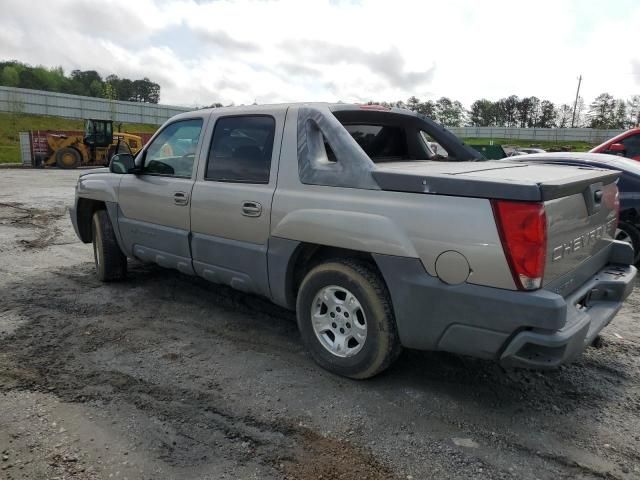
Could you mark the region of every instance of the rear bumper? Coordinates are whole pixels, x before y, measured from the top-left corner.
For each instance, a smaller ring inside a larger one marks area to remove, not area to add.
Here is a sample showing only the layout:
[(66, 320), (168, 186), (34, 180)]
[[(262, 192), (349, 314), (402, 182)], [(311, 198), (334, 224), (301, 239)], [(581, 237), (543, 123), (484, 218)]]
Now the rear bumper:
[(551, 368), (571, 361), (576, 357), (590, 344), (603, 328), (607, 326), (620, 309), (624, 300), (632, 292), (636, 269), (632, 266), (609, 265), (597, 273), (594, 277), (566, 299), (566, 325), (561, 329), (554, 331), (534, 328), (516, 333), (506, 345), (500, 356), (500, 361), (503, 365), (539, 368)]
[(615, 243), (607, 253), (607, 259), (599, 259), (600, 264), (608, 263), (596, 273), (580, 277), (580, 286), (569, 294), (559, 294), (566, 282), (555, 291), (552, 287), (531, 292), (511, 291), (469, 284), (447, 285), (426, 273), (418, 259), (374, 255), (391, 294), (400, 341), (405, 347), (423, 350), (440, 350), (498, 361), (505, 365), (535, 368), (551, 368), (570, 361), (576, 357), (614, 317), (633, 288), (636, 269), (629, 264), (628, 245)]

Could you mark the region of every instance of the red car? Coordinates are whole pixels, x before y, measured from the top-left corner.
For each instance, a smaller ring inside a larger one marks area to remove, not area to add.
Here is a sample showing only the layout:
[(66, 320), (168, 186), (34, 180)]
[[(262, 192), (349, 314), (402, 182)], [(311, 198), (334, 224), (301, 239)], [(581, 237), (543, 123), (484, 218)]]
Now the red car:
[(640, 128), (634, 128), (608, 140), (589, 151), (591, 153), (603, 153), (617, 155), (640, 161)]

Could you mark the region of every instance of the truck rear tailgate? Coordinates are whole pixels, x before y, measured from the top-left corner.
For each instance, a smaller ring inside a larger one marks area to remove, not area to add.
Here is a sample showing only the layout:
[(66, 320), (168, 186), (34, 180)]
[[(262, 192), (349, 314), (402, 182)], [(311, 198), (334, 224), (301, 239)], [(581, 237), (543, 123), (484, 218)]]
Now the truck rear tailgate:
[(609, 170), (558, 165), (517, 163), (505, 161), (470, 162), (418, 162), (378, 163), (372, 173), (379, 186), (385, 190), (506, 200), (544, 203), (547, 221), (547, 248), (543, 286), (561, 277), (571, 284), (571, 274), (581, 265), (585, 265), (595, 273), (603, 267), (608, 259), (607, 255), (597, 254), (610, 246), (615, 234), (617, 219), (617, 188), (615, 184), (620, 172)]

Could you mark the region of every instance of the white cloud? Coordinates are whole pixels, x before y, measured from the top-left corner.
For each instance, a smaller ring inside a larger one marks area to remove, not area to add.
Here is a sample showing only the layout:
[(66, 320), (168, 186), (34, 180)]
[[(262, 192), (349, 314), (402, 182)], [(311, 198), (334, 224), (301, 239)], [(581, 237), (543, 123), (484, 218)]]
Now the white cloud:
[(95, 69), (105, 75), (110, 73), (137, 78), (147, 76), (162, 85), (161, 102), (202, 106), (217, 101), (238, 103), (312, 100), (353, 101), (406, 99), (411, 94), (421, 98), (454, 97), (468, 104), (479, 97), (498, 98), (512, 94), (536, 96), (558, 102), (571, 102), (578, 74), (584, 75), (583, 92), (587, 101), (605, 90), (621, 98), (640, 92), (640, 54), (635, 47), (640, 15), (640, 4), (629, 2), (588, 3), (568, 0), (542, 0), (526, 3), (503, 0), (402, 1), (236, 1), (220, 0), (206, 3), (189, 0), (140, 1), (114, 0), (99, 3), (77, 0), (4, 0), (0, 28), (0, 58), (72, 69)]

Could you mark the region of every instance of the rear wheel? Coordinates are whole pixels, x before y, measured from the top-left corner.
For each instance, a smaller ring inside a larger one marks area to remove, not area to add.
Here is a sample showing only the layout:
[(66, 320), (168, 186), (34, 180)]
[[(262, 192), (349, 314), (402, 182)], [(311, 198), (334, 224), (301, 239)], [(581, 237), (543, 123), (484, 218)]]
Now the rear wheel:
[(76, 168), (80, 165), (81, 161), (81, 157), (80, 153), (76, 150), (72, 148), (63, 148), (57, 151), (55, 156), (57, 167), (65, 169), (71, 169)]
[(633, 247), (634, 251), (634, 264), (637, 264), (640, 260), (640, 230), (631, 224), (624, 222), (620, 222), (616, 231), (615, 235), (615, 239), (628, 243)]
[(300, 287), (297, 302), (297, 319), (303, 341), (314, 359), (320, 366), (337, 374), (356, 379), (369, 378), (385, 370), (397, 357), (401, 350), (397, 334), (390, 297), (380, 275), (369, 264), (359, 261), (338, 259), (316, 266), (305, 277)]
[(92, 235), (95, 265), (98, 278), (104, 282), (114, 281), (122, 279), (126, 276), (127, 266), (127, 259), (120, 249), (116, 239), (112, 224), (105, 210), (98, 210), (93, 214), (92, 229)]

